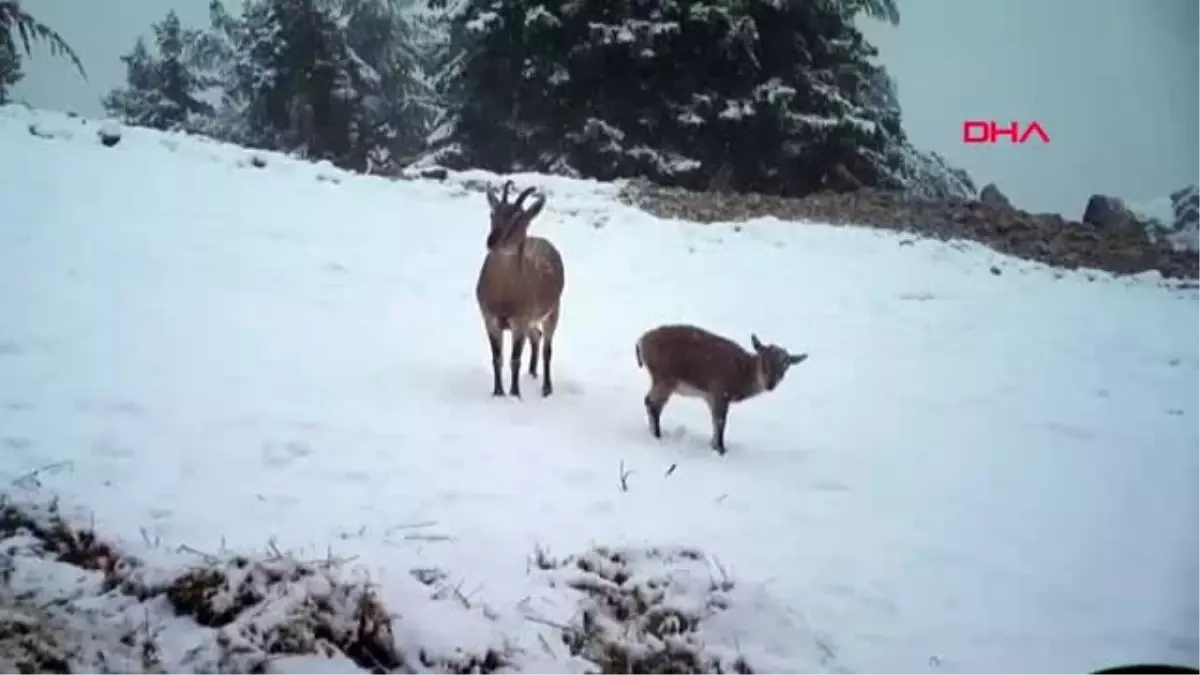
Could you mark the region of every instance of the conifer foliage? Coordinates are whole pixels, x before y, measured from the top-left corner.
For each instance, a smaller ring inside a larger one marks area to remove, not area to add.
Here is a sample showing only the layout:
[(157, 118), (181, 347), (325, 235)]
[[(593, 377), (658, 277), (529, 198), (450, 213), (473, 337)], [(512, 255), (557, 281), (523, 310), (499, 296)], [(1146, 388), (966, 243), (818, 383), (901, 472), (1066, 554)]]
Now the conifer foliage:
[(20, 54), (17, 50), (15, 44), (6, 33), (0, 33), (0, 106), (9, 102), (9, 90), (23, 78)]
[(31, 55), (33, 43), (39, 42), (46, 46), (52, 55), (68, 58), (80, 75), (86, 79), (86, 72), (80, 59), (74, 50), (58, 32), (41, 22), (24, 10), (18, 0), (0, 0), (0, 104), (8, 103), (9, 89), (22, 79), (21, 56), (17, 46), (19, 40), (26, 56)]
[(212, 106), (198, 97), (203, 83), (191, 66), (201, 35), (199, 31), (183, 28), (177, 15), (172, 9), (161, 22), (152, 25), (152, 29), (156, 54), (152, 54), (144, 38), (139, 38), (131, 52), (120, 59), (125, 63), (127, 87), (109, 92), (104, 101), (106, 111), (132, 124), (167, 130), (185, 129), (198, 124), (197, 118), (213, 114)]
[(110, 112), (134, 124), (202, 133), (248, 146), (282, 150), (356, 170), (392, 172), (413, 162), (502, 172), (537, 171), (604, 179), (641, 176), (665, 185), (800, 196), (821, 190), (902, 189), (933, 197), (974, 195), (971, 179), (934, 154), (918, 152), (905, 139), (895, 84), (854, 22), (863, 15), (897, 24), (896, 0), (243, 0), (239, 12), (228, 11), (223, 0), (212, 0), (207, 30), (184, 29), (172, 13), (153, 27), (153, 40), (139, 41), (125, 58), (129, 81), (105, 100)]
[(239, 12), (230, 13), (219, 0), (210, 3), (210, 28), (206, 31), (180, 30), (173, 15), (154, 27), (158, 55), (151, 56), (141, 40), (125, 59), (128, 67), (127, 86), (107, 98), (108, 110), (128, 122), (163, 128), (180, 128), (255, 147), (282, 150), (357, 170), (378, 170), (383, 164), (392, 168), (421, 147), (433, 116), (421, 94), (418, 59), (406, 48), (406, 26), (394, 4), (386, 0), (244, 0)]
[(473, 166), (497, 170), (551, 171), (605, 179), (639, 175), (670, 185), (796, 195), (824, 189), (847, 190), (863, 187), (902, 188), (909, 154), (889, 77), (873, 60), (877, 53), (852, 22), (860, 12), (894, 22), (900, 18), (892, 0), (467, 0), (454, 20), (450, 41), (459, 58), (445, 85), (450, 111), (434, 138), (436, 151), (430, 159), (455, 168)]

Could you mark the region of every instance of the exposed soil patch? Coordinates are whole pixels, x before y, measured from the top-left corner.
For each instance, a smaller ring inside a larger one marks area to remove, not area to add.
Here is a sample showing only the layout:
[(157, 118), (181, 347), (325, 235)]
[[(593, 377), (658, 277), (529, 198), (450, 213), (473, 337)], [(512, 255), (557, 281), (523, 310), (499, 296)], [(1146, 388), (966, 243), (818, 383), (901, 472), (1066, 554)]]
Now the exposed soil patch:
[(799, 199), (750, 194), (697, 192), (657, 186), (641, 180), (628, 183), (619, 194), (622, 201), (655, 215), (701, 222), (728, 222), (770, 216), (784, 220), (815, 221), (838, 225), (853, 224), (906, 232), (940, 240), (963, 239), (977, 242), (1003, 253), (1067, 269), (1086, 267), (1123, 275), (1157, 269), (1166, 278), (1195, 279), (1200, 276), (1200, 258), (1194, 254), (1174, 251), (1165, 241), (1153, 242), (1141, 227), (1099, 228), (1052, 214), (1030, 214), (998, 200), (922, 199), (891, 191), (865, 190), (849, 193), (822, 193)]

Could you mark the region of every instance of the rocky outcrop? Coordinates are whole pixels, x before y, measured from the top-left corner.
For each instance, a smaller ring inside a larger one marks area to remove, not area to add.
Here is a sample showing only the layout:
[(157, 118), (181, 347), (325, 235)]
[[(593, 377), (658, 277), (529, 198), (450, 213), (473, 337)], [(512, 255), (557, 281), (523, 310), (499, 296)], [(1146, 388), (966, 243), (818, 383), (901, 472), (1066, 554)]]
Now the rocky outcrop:
[(1147, 224), (1141, 219), (1119, 198), (1105, 195), (1095, 194), (1089, 198), (1081, 218), (1081, 222), (1104, 230), (1121, 229), (1127, 228), (1144, 230)]
[(1129, 227), (1114, 202), (1099, 199), (1089, 217), (1100, 220), (1101, 225), (1069, 221), (1056, 214), (1032, 214), (991, 198), (987, 201), (971, 199), (921, 199), (897, 191), (867, 190), (841, 194), (821, 193), (798, 199), (749, 194), (713, 194), (654, 186), (640, 180), (629, 184), (621, 193), (625, 201), (657, 215), (703, 222), (735, 221), (771, 215), (784, 220), (805, 220), (839, 224), (855, 224), (904, 231), (931, 238), (974, 240), (1000, 252), (1065, 268), (1094, 268), (1124, 275), (1157, 269), (1164, 277), (1195, 279), (1198, 275), (1197, 255), (1176, 250), (1164, 241), (1153, 241), (1141, 227)]
[(994, 207), (1001, 208), (1011, 207), (1011, 203), (1007, 196), (1003, 194), (995, 183), (990, 183), (981, 190), (979, 197), (979, 201)]

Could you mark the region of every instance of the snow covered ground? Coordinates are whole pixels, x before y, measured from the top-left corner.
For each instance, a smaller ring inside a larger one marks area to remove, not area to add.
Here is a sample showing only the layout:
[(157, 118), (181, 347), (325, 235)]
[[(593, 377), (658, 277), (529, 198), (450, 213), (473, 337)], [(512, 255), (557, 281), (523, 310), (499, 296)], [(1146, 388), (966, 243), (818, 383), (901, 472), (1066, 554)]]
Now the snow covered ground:
[[(527, 384), (525, 400), (492, 399), (488, 348), (472, 294), (488, 224), (481, 173), (454, 175), (445, 183), (359, 177), (271, 154), (255, 168), (249, 150), (131, 128), (113, 149), (101, 146), (92, 123), (8, 106), (0, 114), (0, 473), (11, 479), (48, 464), (70, 462), (22, 484), (21, 497), (86, 508), (96, 529), (151, 561), (180, 545), (199, 552), (286, 550), (307, 557), (352, 556), (405, 626), (395, 631), (402, 650), (506, 647), (519, 670), (576, 670), (553, 626), (577, 621), (581, 595), (529, 563), (536, 550), (563, 557), (603, 546), (700, 549), (705, 560), (683, 576), (734, 580), (699, 635), (714, 654), (741, 655), (758, 671), (1079, 672), (1126, 662), (1197, 662), (1199, 315), (1196, 290), (1168, 285), (1153, 275), (1116, 279), (1102, 273), (1063, 273), (971, 245), (918, 241), (876, 230), (761, 220), (733, 226), (662, 221), (616, 202), (614, 185), (527, 175), (513, 177), (548, 192), (548, 206), (532, 228), (557, 242), (567, 262), (567, 286), (555, 355), (556, 395), (544, 400)], [(662, 442), (649, 436), (641, 406), (647, 378), (634, 364), (633, 341), (653, 324), (692, 321), (748, 344), (750, 333), (812, 355), (774, 391), (731, 411), (726, 457), (708, 450), (708, 413), (698, 401), (676, 398), (666, 409)], [(409, 570), (442, 569), (456, 592), (435, 594)]]

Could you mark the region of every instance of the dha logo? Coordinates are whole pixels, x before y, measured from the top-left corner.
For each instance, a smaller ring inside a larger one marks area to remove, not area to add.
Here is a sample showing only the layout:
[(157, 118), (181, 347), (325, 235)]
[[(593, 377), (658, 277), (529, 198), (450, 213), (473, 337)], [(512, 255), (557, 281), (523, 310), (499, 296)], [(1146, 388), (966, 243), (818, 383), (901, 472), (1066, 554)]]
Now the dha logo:
[(1020, 122), (1013, 121), (1004, 126), (994, 120), (968, 120), (963, 122), (962, 129), (963, 142), (969, 144), (996, 144), (1001, 137), (1007, 137), (1009, 144), (1024, 144), (1034, 136), (1044, 144), (1050, 144), (1050, 137), (1041, 123), (1035, 120), (1023, 126)]

